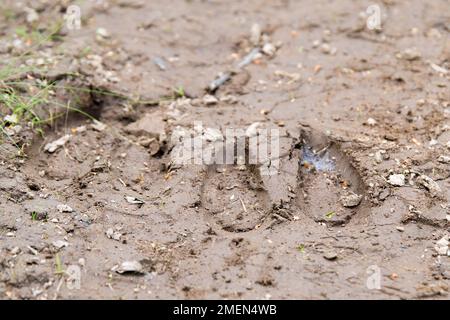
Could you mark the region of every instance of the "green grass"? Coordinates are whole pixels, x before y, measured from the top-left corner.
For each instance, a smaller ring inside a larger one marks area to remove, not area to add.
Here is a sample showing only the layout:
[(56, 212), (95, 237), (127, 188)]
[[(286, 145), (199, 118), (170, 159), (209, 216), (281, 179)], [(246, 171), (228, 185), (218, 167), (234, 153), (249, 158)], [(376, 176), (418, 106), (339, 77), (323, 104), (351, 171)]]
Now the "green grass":
[[(46, 68), (45, 64), (41, 66), (30, 66), (25, 64), (25, 60), (38, 57), (36, 53), (42, 45), (58, 40), (58, 36), (61, 26), (61, 22), (55, 22), (47, 34), (29, 27), (19, 26), (14, 29), (14, 35), (30, 45), (27, 50), (16, 56), (12, 57), (7, 61), (0, 61), (0, 147), (3, 151), (2, 142), (8, 141), (17, 148), (19, 155), (24, 155), (22, 147), (16, 144), (14, 138), (8, 134), (8, 128), (17, 125), (4, 120), (6, 115), (14, 115), (21, 127), (29, 127), (38, 134), (44, 135), (46, 126), (50, 126), (59, 118), (67, 116), (69, 112), (77, 112), (89, 119), (95, 119), (82, 109), (82, 101), (81, 96), (86, 93), (95, 94), (127, 101), (133, 104), (154, 105), (164, 100), (173, 100), (186, 95), (183, 87), (174, 88), (172, 94), (157, 100), (146, 101), (132, 98), (128, 95), (107, 90), (78, 86), (70, 86), (70, 80), (62, 84), (56, 81), (45, 81)], [(62, 91), (67, 98), (63, 104), (54, 93)], [(91, 49), (86, 48), (82, 55), (88, 54)], [(73, 79), (81, 76), (77, 74), (69, 75)], [(32, 75), (41, 75), (40, 80)]]

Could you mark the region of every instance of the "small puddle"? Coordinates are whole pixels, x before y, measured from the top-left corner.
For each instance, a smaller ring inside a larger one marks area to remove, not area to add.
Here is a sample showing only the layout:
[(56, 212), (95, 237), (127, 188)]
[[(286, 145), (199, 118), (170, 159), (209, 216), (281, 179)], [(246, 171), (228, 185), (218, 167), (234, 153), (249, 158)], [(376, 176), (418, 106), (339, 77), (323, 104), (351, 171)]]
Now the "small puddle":
[(324, 148), (321, 150), (316, 151), (312, 147), (307, 145), (303, 145), (302, 148), (301, 165), (309, 171), (315, 171), (330, 172), (336, 170), (336, 161), (330, 155), (328, 148)]

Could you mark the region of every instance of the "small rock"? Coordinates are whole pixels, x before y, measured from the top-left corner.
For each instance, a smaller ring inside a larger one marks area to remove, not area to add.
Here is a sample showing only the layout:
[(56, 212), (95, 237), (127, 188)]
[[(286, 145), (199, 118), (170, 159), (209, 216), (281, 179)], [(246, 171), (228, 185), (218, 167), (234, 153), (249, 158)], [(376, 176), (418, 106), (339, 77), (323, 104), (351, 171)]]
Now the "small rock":
[(27, 13), (26, 20), (29, 23), (35, 22), (35, 21), (39, 20), (39, 16), (35, 9), (27, 7), (25, 7), (24, 10)]
[(88, 128), (84, 125), (77, 127), (72, 129), (72, 133), (82, 133), (86, 131), (87, 129)]
[(334, 250), (328, 250), (324, 252), (323, 257), (326, 259), (331, 261), (337, 259), (338, 255), (337, 254)]
[(105, 39), (110, 37), (110, 35), (108, 31), (104, 28), (99, 28), (96, 30), (96, 34), (99, 39)]
[(331, 46), (329, 44), (325, 43), (324, 42), (321, 46), (321, 48), (320, 48), (322, 53), (327, 54), (329, 54), (331, 51)]
[(70, 206), (63, 204), (59, 204), (61, 205), (57, 205), (57, 210), (61, 213), (72, 213), (74, 211)]
[(385, 188), (387, 189), (383, 189), (380, 193), (378, 197), (379, 199), (380, 200), (384, 200), (390, 196), (390, 192), (389, 188)]
[(156, 138), (160, 142), (164, 140), (166, 135), (165, 130), (165, 126), (166, 122), (164, 120), (162, 113), (158, 112), (151, 113), (146, 113), (141, 119), (126, 126), (125, 131), (136, 136), (143, 136), (151, 138)]
[(213, 105), (218, 103), (218, 99), (215, 96), (211, 95), (205, 95), (202, 100), (205, 105)]
[(270, 57), (274, 56), (274, 55), (276, 52), (276, 47), (271, 43), (267, 43), (263, 45), (262, 51), (263, 53)]
[(434, 248), (439, 255), (447, 255), (449, 252), (449, 246), (450, 244), (448, 235), (447, 235), (443, 237), (438, 241), (437, 241)]
[(388, 181), (391, 185), (400, 187), (405, 185), (405, 175), (401, 174), (393, 174), (389, 177)]
[(361, 201), (363, 196), (362, 195), (352, 194), (348, 194), (350, 195), (342, 196), (340, 199), (341, 204), (345, 207), (354, 207), (359, 205)]
[(66, 142), (70, 140), (71, 136), (72, 135), (64, 135), (63, 137), (59, 138), (59, 139), (45, 145), (44, 147), (44, 151), (46, 151), (50, 153), (53, 153), (62, 146), (64, 146)]
[(57, 240), (52, 243), (55, 248), (60, 249), (64, 247), (66, 247), (70, 244), (68, 242), (61, 240)]
[(397, 226), (396, 229), (400, 232), (404, 232), (405, 229), (403, 228), (405, 227)]
[(430, 65), (433, 70), (439, 73), (446, 74), (450, 73), (450, 71), (440, 66), (433, 63), (430, 64)]
[(420, 175), (417, 179), (417, 183), (422, 186), (429, 191), (432, 196), (434, 197), (440, 194), (442, 191), (439, 185), (433, 180), (429, 177), (425, 175)]
[(146, 202), (135, 197), (129, 196), (125, 196), (126, 201), (131, 204), (136, 204), (141, 205), (145, 203)]
[(224, 140), (224, 138), (220, 130), (219, 129), (211, 128), (205, 128), (203, 131), (203, 138), (207, 141), (211, 142), (222, 141)]
[(143, 267), (140, 262), (136, 261), (124, 261), (119, 267), (116, 271), (117, 273), (122, 274), (127, 274), (125, 273), (134, 274), (143, 274)]
[(259, 122), (254, 122), (247, 128), (245, 133), (246, 137), (252, 137), (257, 135), (257, 130), (261, 125), (261, 123)]
[(421, 53), (416, 49), (418, 48), (407, 48), (409, 49), (405, 49), (402, 53), (397, 54), (397, 58), (403, 59), (408, 61), (412, 61), (417, 60), (421, 58)]
[(439, 156), (438, 161), (438, 162), (448, 164), (450, 163), (450, 156), (446, 156), (443, 155)]
[(232, 95), (224, 95), (226, 96), (222, 96), (220, 99), (221, 102), (229, 103), (230, 104), (234, 104), (238, 102), (238, 98), (237, 100), (236, 96)]
[(372, 118), (368, 118), (367, 123), (369, 126), (374, 126), (378, 123), (377, 122), (376, 120)]
[(113, 231), (115, 230), (112, 228), (108, 228), (106, 232), (107, 237), (110, 239), (117, 240), (115, 241), (120, 241), (122, 234), (117, 231)]
[(18, 125), (14, 125), (14, 126), (4, 128), (4, 132), (9, 136), (15, 136), (21, 133), (23, 129), (22, 126)]
[(20, 253), (21, 251), (22, 250), (18, 247), (13, 247), (15, 248), (11, 249), (10, 253), (13, 255), (16, 255)]
[(86, 262), (84, 258), (80, 258), (78, 259), (78, 263), (81, 267), (85, 267)]
[(17, 115), (15, 114), (10, 114), (12, 115), (7, 115), (4, 117), (4, 121), (7, 122), (11, 123), (12, 124), (17, 124), (19, 120)]
[(107, 126), (103, 123), (97, 120), (93, 120), (93, 124), (92, 122), (91, 127), (96, 131), (97, 131), (101, 132), (105, 130)]
[(381, 163), (383, 160), (383, 156), (381, 151), (376, 151), (374, 157), (375, 155), (375, 160), (377, 163)]

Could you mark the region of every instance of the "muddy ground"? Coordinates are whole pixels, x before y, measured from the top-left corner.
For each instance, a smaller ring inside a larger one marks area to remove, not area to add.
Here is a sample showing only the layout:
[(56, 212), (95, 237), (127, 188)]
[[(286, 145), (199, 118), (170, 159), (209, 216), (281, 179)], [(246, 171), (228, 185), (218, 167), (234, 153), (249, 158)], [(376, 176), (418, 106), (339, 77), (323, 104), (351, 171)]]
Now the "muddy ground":
[[(55, 91), (54, 99), (72, 103), (97, 119), (100, 123), (74, 111), (45, 128), (44, 137), (26, 128), (12, 136), (25, 153), (18, 157), (17, 146), (3, 138), (0, 161), (0, 297), (4, 299), (64, 299), (68, 298), (157, 299), (177, 298), (198, 299), (405, 299), (418, 298), (448, 299), (450, 272), (448, 241), (450, 226), (450, 5), (449, 1), (380, 1), (382, 30), (368, 30), (364, 13), (371, 3), (364, 1), (129, 1), (81, 1), (82, 29), (61, 31), (60, 39), (36, 50), (32, 63), (44, 64), (42, 73), (29, 75), (28, 80), (47, 79), (78, 88), (70, 93)], [(258, 121), (261, 128), (280, 129), (281, 167), (276, 176), (261, 176), (253, 165), (177, 165), (171, 160), (178, 147), (174, 132), (203, 134), (205, 144), (212, 143), (205, 129), (247, 128)], [(38, 15), (37, 20), (29, 21), (23, 4), (4, 2), (15, 18), (2, 20), (2, 62), (20, 55), (21, 43), (10, 49), (13, 31), (19, 25), (38, 28), (62, 17), (69, 1), (32, 1), (27, 3)], [(232, 71), (231, 79), (208, 94), (207, 88), (220, 72)], [(236, 70), (237, 65), (254, 47), (263, 50), (248, 65)], [(67, 135), (67, 141), (53, 151), (46, 145)], [(80, 270), (79, 288), (71, 281), (70, 270)], [(374, 289), (371, 281), (379, 270), (381, 287)], [(194, 126), (194, 121), (202, 121), (203, 129)]]

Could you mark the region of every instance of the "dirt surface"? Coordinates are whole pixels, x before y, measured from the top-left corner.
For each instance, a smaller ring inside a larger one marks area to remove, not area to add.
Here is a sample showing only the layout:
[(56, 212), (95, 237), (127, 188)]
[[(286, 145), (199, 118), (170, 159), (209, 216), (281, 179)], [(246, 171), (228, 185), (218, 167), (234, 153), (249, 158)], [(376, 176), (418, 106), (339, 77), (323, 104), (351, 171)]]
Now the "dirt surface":
[[(65, 31), (60, 40), (41, 51), (54, 58), (45, 76), (92, 90), (78, 94), (79, 105), (101, 123), (74, 112), (45, 130), (44, 136), (23, 134), (25, 157), (16, 157), (15, 146), (4, 140), (0, 160), (0, 298), (59, 299), (69, 298), (158, 299), (176, 298), (199, 299), (360, 299), (448, 298), (450, 267), (448, 252), (436, 250), (450, 232), (450, 36), (450, 1), (381, 1), (382, 30), (367, 30), (365, 10), (371, 3), (364, 1), (118, 1), (80, 2), (83, 20), (82, 29)], [(258, 121), (262, 128), (280, 129), (281, 167), (277, 176), (262, 176), (254, 165), (174, 165), (172, 156), (178, 147), (173, 132), (195, 132), (206, 137), (209, 127), (224, 133), (227, 128), (247, 128)], [(40, 22), (62, 17), (69, 1), (33, 1), (28, 4), (38, 12)], [(61, 271), (77, 266), (81, 272), (80, 288), (68, 287), (69, 276)], [(207, 88), (220, 72), (231, 71), (231, 79), (209, 94)], [(252, 62), (236, 71), (236, 66), (254, 47), (264, 49)], [(27, 24), (21, 5), (6, 2), (11, 10), (18, 13), (14, 23)], [(370, 289), (371, 270), (380, 270), (380, 289)], [(14, 24), (2, 22), (2, 40), (9, 41)], [(66, 135), (68, 140), (52, 153), (46, 145)], [(96, 88), (119, 92), (124, 96), (96, 94)], [(9, 59), (18, 53), (4, 51), (1, 58)], [(74, 99), (56, 94), (63, 101)], [(201, 121), (203, 129), (193, 124)]]

